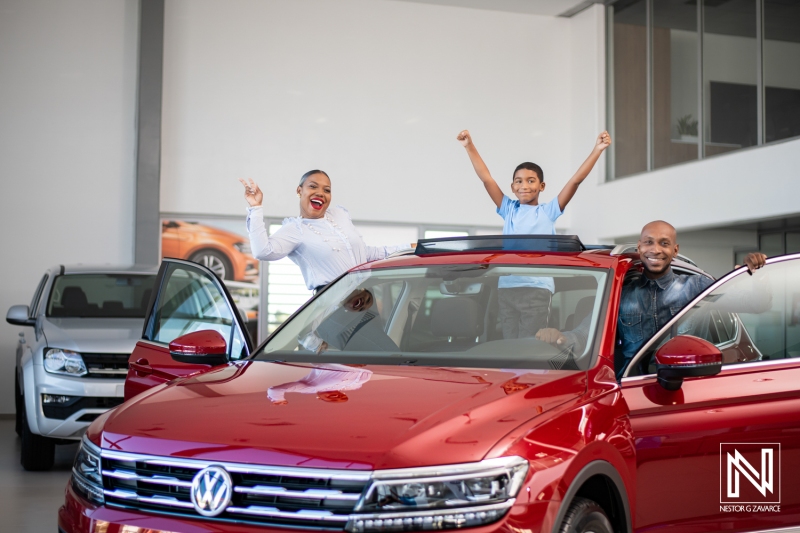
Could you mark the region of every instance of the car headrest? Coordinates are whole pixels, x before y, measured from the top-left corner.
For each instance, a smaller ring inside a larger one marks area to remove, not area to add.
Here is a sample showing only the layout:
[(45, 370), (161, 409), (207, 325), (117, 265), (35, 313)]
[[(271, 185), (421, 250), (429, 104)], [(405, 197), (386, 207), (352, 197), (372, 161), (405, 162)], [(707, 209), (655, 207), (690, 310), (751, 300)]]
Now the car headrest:
[(443, 337), (466, 337), (473, 338), (483, 334), (483, 320), (477, 303), (472, 298), (455, 296), (457, 297), (445, 298), (434, 301), (431, 308), (431, 332), (434, 336)]
[(89, 304), (85, 292), (79, 286), (68, 286), (64, 288), (61, 300), (62, 307), (70, 309), (83, 309)]
[(574, 314), (574, 325), (576, 326), (582, 322), (591, 312), (594, 305), (595, 297), (593, 296), (588, 296), (581, 299), (576, 306)]

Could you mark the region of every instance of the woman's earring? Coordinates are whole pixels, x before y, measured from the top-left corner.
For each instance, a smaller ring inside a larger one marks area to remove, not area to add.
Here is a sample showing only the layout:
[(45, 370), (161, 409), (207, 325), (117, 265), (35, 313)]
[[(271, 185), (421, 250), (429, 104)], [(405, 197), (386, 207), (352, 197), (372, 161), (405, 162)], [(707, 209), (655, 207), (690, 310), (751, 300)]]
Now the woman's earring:
[(297, 193), (297, 197), (300, 198), (301, 198), (301, 194), (299, 193)]

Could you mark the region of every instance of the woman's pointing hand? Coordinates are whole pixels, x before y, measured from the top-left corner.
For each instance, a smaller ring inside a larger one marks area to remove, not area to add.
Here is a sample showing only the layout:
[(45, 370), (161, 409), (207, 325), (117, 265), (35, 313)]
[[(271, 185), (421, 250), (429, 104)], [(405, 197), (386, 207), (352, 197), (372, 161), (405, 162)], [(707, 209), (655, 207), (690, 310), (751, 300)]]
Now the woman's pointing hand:
[(263, 194), (258, 185), (251, 179), (249, 179), (249, 183), (240, 177), (239, 180), (245, 188), (245, 198), (251, 207), (261, 206), (263, 199)]

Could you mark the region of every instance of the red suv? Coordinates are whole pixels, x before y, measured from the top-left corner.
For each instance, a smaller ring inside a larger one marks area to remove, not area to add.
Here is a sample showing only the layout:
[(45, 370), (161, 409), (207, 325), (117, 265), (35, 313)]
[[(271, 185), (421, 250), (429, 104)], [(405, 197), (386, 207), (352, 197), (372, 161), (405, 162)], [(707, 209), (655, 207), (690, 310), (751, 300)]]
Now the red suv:
[[(745, 268), (729, 273), (674, 316), (669, 324), (641, 348), (618, 383), (613, 363), (621, 288), (642, 276), (638, 255), (606, 249), (586, 249), (576, 237), (521, 238), (482, 237), (421, 241), (415, 253), (361, 266), (338, 279), (301, 308), (259, 347), (254, 348), (223, 284), (205, 267), (179, 260), (163, 261), (141, 339), (131, 357), (124, 404), (95, 420), (82, 441), (58, 520), (60, 532), (219, 532), (320, 530), (356, 533), (470, 529), (480, 533), (682, 531), (800, 531), (800, 322), (800, 255), (773, 258), (751, 277)], [(549, 277), (554, 288), (548, 326), (567, 331), (588, 320), (588, 341), (560, 347), (531, 338), (505, 339), (498, 320), (498, 281), (505, 276)], [(754, 293), (765, 306), (746, 312), (736, 306)], [(674, 262), (673, 269), (689, 275), (706, 275), (688, 262)]]

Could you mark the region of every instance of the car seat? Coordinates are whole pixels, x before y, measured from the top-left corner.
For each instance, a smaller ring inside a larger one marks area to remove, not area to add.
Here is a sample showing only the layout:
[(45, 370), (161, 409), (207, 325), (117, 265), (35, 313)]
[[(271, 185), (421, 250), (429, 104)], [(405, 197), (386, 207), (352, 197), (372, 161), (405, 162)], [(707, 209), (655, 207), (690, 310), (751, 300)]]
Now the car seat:
[(587, 296), (578, 301), (574, 313), (569, 315), (566, 320), (564, 331), (570, 331), (574, 329), (591, 313), (594, 304), (595, 296)]
[(434, 300), (431, 309), (431, 334), (436, 337), (444, 337), (446, 340), (436, 342), (425, 347), (428, 351), (463, 351), (476, 345), (479, 341), (478, 337), (483, 334), (483, 315), (478, 304), (474, 299), (467, 297), (453, 297)]
[(77, 286), (68, 286), (63, 289), (60, 308), (58, 315), (65, 316), (73, 316), (83, 314), (88, 308), (88, 299), (83, 289)]

